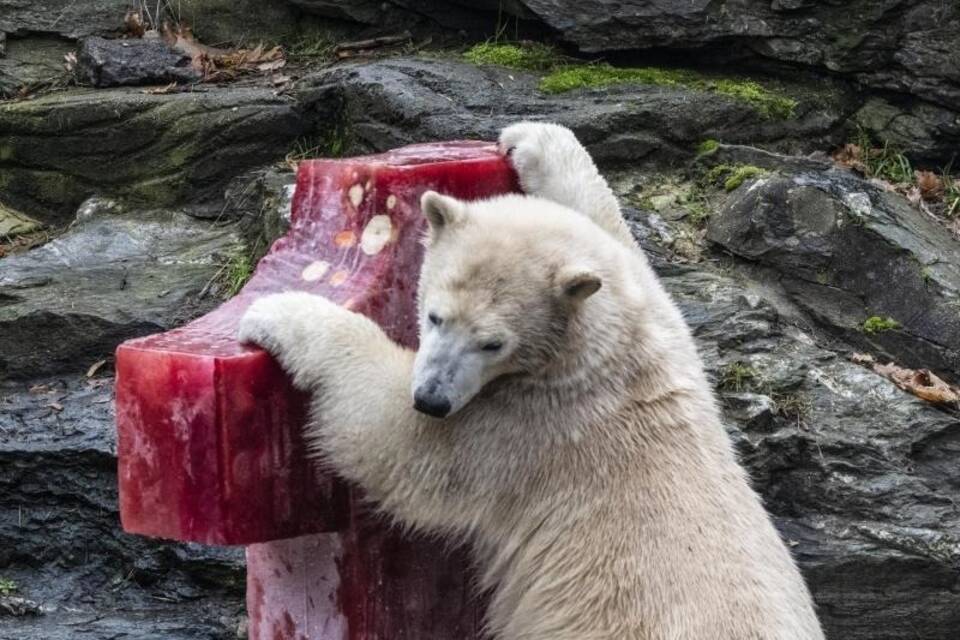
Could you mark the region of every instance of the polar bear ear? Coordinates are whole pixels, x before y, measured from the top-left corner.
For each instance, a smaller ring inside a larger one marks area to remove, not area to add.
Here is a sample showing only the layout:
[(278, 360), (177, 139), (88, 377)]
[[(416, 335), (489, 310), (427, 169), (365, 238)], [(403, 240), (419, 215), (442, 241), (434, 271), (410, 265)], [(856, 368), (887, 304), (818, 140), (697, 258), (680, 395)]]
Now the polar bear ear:
[(573, 302), (582, 302), (597, 292), (602, 287), (602, 281), (598, 274), (588, 268), (580, 266), (564, 267), (558, 271), (556, 281), (558, 289), (563, 297)]
[(428, 220), (434, 239), (444, 230), (456, 225), (464, 216), (464, 210), (463, 203), (453, 198), (445, 196), (433, 191), (426, 191), (421, 198), (421, 210)]

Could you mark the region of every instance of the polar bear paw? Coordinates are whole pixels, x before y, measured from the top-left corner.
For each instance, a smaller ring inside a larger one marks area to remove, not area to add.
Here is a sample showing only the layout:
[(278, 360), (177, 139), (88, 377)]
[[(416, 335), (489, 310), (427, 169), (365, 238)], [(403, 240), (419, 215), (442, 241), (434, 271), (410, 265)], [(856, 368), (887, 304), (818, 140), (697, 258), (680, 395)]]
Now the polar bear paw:
[(512, 164), (517, 173), (524, 192), (530, 195), (556, 200), (558, 195), (566, 191), (567, 185), (582, 179), (584, 170), (595, 172), (592, 160), (571, 130), (560, 125), (548, 123), (522, 122), (504, 128), (499, 139), (499, 149), (502, 154), (509, 156)]
[(265, 296), (255, 301), (246, 312), (239, 323), (237, 338), (242, 342), (257, 344), (279, 357), (288, 349), (304, 348), (303, 340), (314, 341), (327, 331), (338, 314), (350, 314), (346, 310), (322, 297), (302, 292), (287, 292)]

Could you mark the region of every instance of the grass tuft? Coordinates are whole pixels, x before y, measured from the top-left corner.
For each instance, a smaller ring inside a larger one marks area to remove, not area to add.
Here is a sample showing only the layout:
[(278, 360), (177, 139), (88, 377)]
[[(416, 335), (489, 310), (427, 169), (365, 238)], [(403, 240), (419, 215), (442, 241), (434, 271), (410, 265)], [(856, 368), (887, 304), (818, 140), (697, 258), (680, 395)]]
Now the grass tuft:
[(255, 263), (253, 257), (249, 254), (245, 252), (237, 252), (231, 256), (222, 269), (221, 284), (223, 288), (223, 294), (225, 298), (231, 298), (237, 295), (253, 274)]
[(739, 392), (746, 388), (759, 379), (759, 374), (754, 368), (740, 361), (736, 361), (727, 364), (722, 368), (719, 383), (721, 389)]

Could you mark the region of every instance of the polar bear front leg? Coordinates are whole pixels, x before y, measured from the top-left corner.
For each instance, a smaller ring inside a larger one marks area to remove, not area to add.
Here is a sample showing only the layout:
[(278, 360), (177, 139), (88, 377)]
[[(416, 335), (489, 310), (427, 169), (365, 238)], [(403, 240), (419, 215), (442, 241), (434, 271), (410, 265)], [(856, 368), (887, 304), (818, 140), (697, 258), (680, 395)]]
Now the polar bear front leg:
[(571, 208), (587, 216), (598, 225), (629, 246), (636, 247), (635, 242), (621, 214), (618, 202), (608, 184), (599, 173), (590, 155), (569, 129), (560, 125), (547, 123), (523, 122), (506, 127), (500, 134), (499, 147), (501, 152), (510, 156), (513, 165), (518, 174), (521, 186), (528, 195), (544, 198)]
[(240, 321), (238, 336), (242, 342), (259, 344), (273, 355), (292, 378), (295, 386), (312, 394), (311, 421), (305, 433), (312, 453), (345, 477), (361, 485), (369, 496), (406, 523), (426, 527), (448, 527), (463, 520), (462, 492), (451, 491), (458, 465), (447, 441), (454, 423), (435, 420), (414, 411), (410, 391), (415, 353), (394, 343), (374, 322), (318, 296), (296, 291), (266, 296), (254, 302)]
[(296, 387), (305, 391), (315, 391), (321, 385), (328, 385), (330, 380), (338, 378), (357, 366), (356, 362), (372, 356), (369, 351), (386, 342), (388, 350), (394, 346), (375, 323), (322, 297), (302, 292), (286, 292), (262, 297), (252, 304), (241, 319), (238, 330), (238, 338), (241, 342), (257, 344), (272, 354), (291, 377)]

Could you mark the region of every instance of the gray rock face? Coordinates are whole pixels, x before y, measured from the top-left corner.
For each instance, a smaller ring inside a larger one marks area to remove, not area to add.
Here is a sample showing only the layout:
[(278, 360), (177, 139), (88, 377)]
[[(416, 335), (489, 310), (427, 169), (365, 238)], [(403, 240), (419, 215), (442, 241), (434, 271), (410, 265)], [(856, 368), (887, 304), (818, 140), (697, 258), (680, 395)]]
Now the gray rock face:
[(649, 0), (567, 2), (563, 0), (522, 0), (524, 7), (584, 52), (603, 52), (657, 48), (716, 49), (716, 53), (743, 54), (824, 69), (848, 75), (872, 87), (906, 92), (952, 108), (960, 101), (960, 5), (932, 0), (855, 0), (851, 2), (831, 2), (823, 0), (734, 0), (720, 3), (707, 0), (680, 2)]
[[(480, 67), (455, 61), (414, 59), (390, 59), (367, 64), (343, 66), (309, 76), (299, 84), (300, 99), (323, 127), (336, 119), (336, 114), (323, 109), (341, 108), (340, 118), (349, 123), (349, 134), (356, 151), (377, 151), (416, 141), (459, 138), (494, 138), (502, 127), (520, 119), (553, 120), (571, 127), (601, 163), (648, 162), (667, 166), (691, 158), (698, 143), (709, 137), (732, 142), (749, 140), (785, 150), (811, 150), (833, 138), (851, 99), (844, 91), (824, 85), (816, 105), (801, 100), (795, 119), (771, 121), (746, 104), (724, 96), (682, 88), (634, 85), (550, 95), (538, 92), (539, 75), (493, 66)], [(803, 94), (801, 86), (785, 85), (785, 91)]]
[(157, 332), (177, 325), (218, 305), (219, 297), (209, 294), (215, 274), (240, 243), (235, 229), (193, 219), (175, 212), (115, 213), (109, 205), (92, 201), (81, 208), (77, 221), (64, 236), (30, 252), (5, 258), (0, 273), (0, 376), (23, 378), (59, 372), (81, 373), (98, 360), (110, 357), (116, 345), (126, 338)]
[[(775, 269), (788, 295), (820, 324), (828, 327), (856, 348), (882, 353), (906, 366), (931, 368), (957, 380), (960, 376), (960, 246), (947, 230), (908, 204), (901, 196), (882, 190), (841, 170), (830, 170), (760, 178), (740, 189), (710, 221), (707, 237), (737, 255)], [(898, 321), (899, 328), (871, 333), (863, 330), (863, 322), (873, 315)]]
[(128, 10), (138, 8), (140, 4), (134, 0), (0, 0), (0, 31), (16, 35), (37, 33), (54, 34), (67, 38), (75, 39), (92, 35), (108, 35), (122, 31), (124, 16)]
[(5, 55), (0, 53), (0, 98), (12, 96), (22, 87), (54, 81), (65, 77), (64, 56), (76, 48), (70, 42), (54, 36), (34, 36), (29, 38), (7, 40)]
[(203, 89), (187, 93), (152, 95), (137, 89), (78, 90), (52, 94), (31, 101), (0, 103), (0, 189), (7, 204), (51, 223), (66, 222), (83, 200), (93, 195), (125, 196), (134, 201), (162, 207), (188, 201), (195, 204), (219, 200), (226, 182), (249, 168), (282, 159), (305, 128), (297, 105), (266, 88)]
[[(802, 331), (789, 319), (803, 312), (741, 274), (721, 275), (705, 269), (661, 267), (663, 281), (682, 308), (695, 333), (707, 367), (717, 378), (720, 399), (741, 458), (801, 567), (815, 598), (822, 623), (830, 640), (901, 640), (912, 637), (934, 640), (954, 639), (960, 620), (960, 595), (956, 588), (956, 567), (960, 559), (960, 512), (954, 502), (960, 482), (960, 451), (956, 446), (960, 425), (959, 416), (942, 412), (900, 391), (891, 383), (819, 346), (816, 334)], [(739, 385), (730, 380), (730, 366), (747, 367), (750, 374)]]
[(913, 157), (933, 162), (951, 161), (960, 147), (960, 118), (954, 110), (915, 100), (910, 100), (899, 106), (878, 97), (872, 97), (852, 116), (856, 125), (871, 133), (876, 139), (886, 141), (896, 148), (909, 150)]
[(0, 575), (16, 584), (17, 593), (42, 613), (36, 616), (12, 617), (0, 615), (0, 637), (4, 640), (72, 640), (76, 638), (106, 639), (124, 637), (157, 640), (206, 640), (212, 638), (234, 638), (243, 613), (244, 564), (242, 551), (161, 542), (122, 533), (117, 516), (117, 490), (112, 380), (109, 366), (93, 378), (75, 377), (35, 380), (28, 383), (0, 382)]
[(107, 87), (167, 83), (188, 83), (200, 81), (202, 74), (192, 66), (190, 56), (175, 51), (159, 38), (127, 39), (106, 39), (99, 37), (91, 37), (83, 40), (78, 57), (79, 70), (94, 87)]

